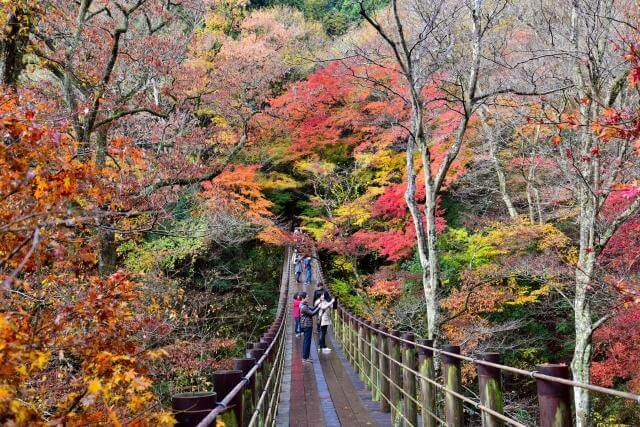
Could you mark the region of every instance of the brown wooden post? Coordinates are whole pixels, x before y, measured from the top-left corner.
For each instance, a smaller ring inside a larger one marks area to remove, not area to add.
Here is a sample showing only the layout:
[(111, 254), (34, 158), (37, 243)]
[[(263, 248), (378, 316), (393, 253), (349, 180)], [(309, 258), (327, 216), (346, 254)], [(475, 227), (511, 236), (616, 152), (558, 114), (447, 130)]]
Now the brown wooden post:
[[(255, 376), (252, 376), (245, 386), (242, 398), (244, 411), (243, 418), (244, 426), (248, 425), (255, 408), (254, 402), (256, 401), (255, 394), (256, 396), (256, 389)], [(238, 370), (241, 371), (244, 377), (255, 365), (256, 361), (254, 358), (233, 358), (233, 364), (234, 370)]]
[(378, 351), (379, 347), (379, 335), (377, 331), (380, 329), (380, 324), (375, 323), (371, 326), (376, 330), (372, 330), (370, 335), (371, 345), (371, 356), (372, 378), (372, 401), (376, 402), (380, 400), (380, 384), (379, 361), (379, 355)]
[[(256, 392), (254, 396), (254, 409), (256, 406), (260, 396), (264, 390), (263, 378), (264, 368), (260, 367), (256, 372), (255, 377), (255, 388)], [(254, 349), (250, 351), (250, 357), (254, 358), (257, 363), (264, 353), (264, 351), (260, 349)]]
[[(437, 419), (433, 416), (437, 414), (436, 397), (436, 387), (426, 379), (435, 380), (434, 352), (430, 349), (419, 347), (419, 371), (421, 375), (420, 383), (421, 395), (421, 418), (423, 427), (436, 427), (438, 423)], [(425, 339), (420, 342), (421, 345), (432, 348), (433, 346), (433, 340)]]
[(354, 314), (351, 318), (351, 343), (352, 365), (357, 373), (358, 372), (358, 368), (357, 364), (358, 360), (357, 356), (358, 352), (357, 350), (358, 348), (358, 324), (356, 320), (356, 316)]
[(365, 329), (363, 325), (364, 319), (358, 317), (357, 339), (358, 344), (357, 348), (358, 360), (358, 369), (359, 375), (361, 379), (365, 385), (367, 384), (366, 371), (366, 361), (364, 356), (365, 342)]
[(333, 331), (337, 342), (341, 342), (341, 338), (340, 329), (341, 328), (340, 315), (339, 310), (341, 309), (337, 305), (336, 309), (332, 310)]
[(177, 422), (176, 427), (191, 427), (195, 426), (201, 421), (216, 407), (217, 401), (217, 394), (214, 392), (198, 392), (196, 393), (180, 393), (172, 396), (172, 409)]
[[(541, 379), (536, 379), (540, 414), (540, 427), (563, 427), (572, 425), (572, 418), (570, 396), (570, 386)], [(537, 366), (537, 371), (542, 374), (565, 379), (569, 379), (569, 369), (567, 365), (563, 364), (545, 364)]]
[(367, 320), (363, 327), (363, 361), (364, 371), (365, 385), (368, 391), (372, 391), (373, 389), (372, 373), (371, 344), (371, 322)]
[[(416, 383), (416, 379), (415, 374), (411, 371), (416, 371), (416, 355), (415, 346), (413, 345), (414, 337), (412, 333), (406, 332), (402, 337), (405, 341), (402, 342), (402, 362), (404, 366), (402, 370), (404, 395), (404, 417), (403, 424), (407, 427), (417, 426), (417, 408), (414, 400), (417, 396)], [(410, 341), (411, 343), (405, 342)]]
[(334, 329), (334, 334), (335, 332), (336, 337), (341, 344), (343, 349), (344, 349), (344, 345), (343, 326), (344, 320), (342, 312), (342, 305), (338, 303), (338, 307), (335, 311), (336, 319), (336, 325)]
[(344, 352), (346, 353), (347, 338), (346, 331), (347, 324), (346, 323), (346, 317), (343, 306), (341, 304), (339, 307), (340, 329), (340, 338), (343, 350), (345, 350)]
[(401, 362), (401, 352), (400, 343), (397, 338), (402, 334), (398, 331), (393, 330), (390, 334), (394, 336), (389, 341), (390, 369), (390, 393), (392, 426), (402, 426), (402, 416), (403, 403), (401, 390), (403, 389), (402, 372), (398, 363), (396, 362)]
[[(256, 349), (262, 350), (263, 354), (267, 352), (266, 351), (269, 345), (264, 339), (261, 339), (261, 341), (255, 344), (254, 347)], [(262, 372), (265, 373), (269, 372), (270, 363), (269, 358), (270, 357), (266, 357), (263, 363), (262, 368)]]
[[(242, 372), (238, 370), (221, 370), (219, 371), (215, 371), (213, 375), (214, 388), (218, 396), (220, 396), (220, 400), (224, 399), (242, 379)], [(229, 403), (229, 409), (223, 412), (219, 417), (225, 426), (232, 427), (242, 426), (244, 421), (243, 415), (244, 411), (242, 404), (242, 392), (237, 394), (235, 398)]]
[(350, 325), (349, 329), (350, 339), (350, 361), (357, 373), (357, 323), (354, 316), (350, 316)]
[[(443, 368), (443, 376), (446, 389), (461, 394), (461, 360), (455, 357), (443, 354), (442, 356)], [(445, 390), (445, 410), (447, 426), (454, 427), (463, 427), (463, 407), (462, 402), (459, 398)], [(449, 353), (460, 354), (460, 347), (456, 345), (446, 345), (442, 349)]]
[(246, 344), (245, 357), (250, 357), (249, 354), (251, 349), (252, 351), (254, 344), (249, 342), (247, 343)]
[(386, 327), (380, 326), (379, 343), (380, 356), (379, 359), (380, 381), (380, 410), (383, 412), (390, 412), (390, 407), (389, 403), (390, 397), (390, 385), (389, 380), (390, 376), (388, 354), (389, 356), (389, 338), (385, 335), (387, 331)]
[[(504, 414), (504, 407), (501, 374), (500, 369), (480, 364), (476, 364), (478, 375), (480, 398), (481, 404), (501, 414)], [(487, 427), (502, 427), (505, 423), (498, 418), (488, 413), (482, 411), (481, 416), (482, 422), (482, 426)], [(500, 363), (500, 357), (499, 353), (480, 353), (477, 359), (493, 363)]]
[(350, 350), (350, 326), (351, 322), (348, 314), (344, 309), (342, 312), (342, 323), (343, 347), (345, 355), (349, 363), (351, 363)]

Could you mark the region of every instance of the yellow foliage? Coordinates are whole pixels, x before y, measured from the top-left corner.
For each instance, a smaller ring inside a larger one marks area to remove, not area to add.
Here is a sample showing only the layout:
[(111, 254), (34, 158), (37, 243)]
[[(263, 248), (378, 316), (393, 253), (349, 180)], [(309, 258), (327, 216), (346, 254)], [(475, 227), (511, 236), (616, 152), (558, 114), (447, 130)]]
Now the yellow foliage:
[(276, 172), (272, 172), (259, 179), (258, 183), (259, 182), (265, 190), (289, 190), (301, 187), (303, 185), (294, 179), (290, 176), (282, 173)]
[(354, 201), (343, 205), (336, 210), (335, 213), (338, 217), (349, 217), (350, 222), (357, 226), (361, 226), (372, 217), (371, 212), (369, 207), (365, 204), (361, 203), (360, 198)]
[(102, 389), (102, 385), (100, 380), (98, 379), (94, 379), (89, 382), (89, 383), (87, 387), (87, 392), (91, 394), (98, 394)]
[(159, 427), (170, 427), (174, 426), (177, 422), (176, 420), (171, 413), (165, 412), (161, 412), (163, 413), (159, 413), (156, 417), (156, 425)]

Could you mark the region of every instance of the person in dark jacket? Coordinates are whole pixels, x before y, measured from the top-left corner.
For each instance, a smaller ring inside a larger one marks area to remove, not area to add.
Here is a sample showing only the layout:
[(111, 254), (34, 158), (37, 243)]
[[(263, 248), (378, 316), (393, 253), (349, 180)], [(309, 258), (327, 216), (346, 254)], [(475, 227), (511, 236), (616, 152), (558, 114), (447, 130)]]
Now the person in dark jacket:
[(300, 323), (302, 331), (304, 335), (303, 342), (303, 349), (302, 354), (303, 362), (311, 363), (310, 352), (313, 328), (313, 317), (317, 314), (321, 307), (315, 307), (311, 306), (310, 297), (305, 293), (303, 293), (303, 300), (300, 306)]
[(317, 289), (314, 291), (313, 300), (314, 302), (318, 300), (321, 296), (324, 296), (325, 300), (330, 301), (328, 300), (332, 299), (331, 295), (326, 287), (322, 281), (318, 281), (317, 285)]

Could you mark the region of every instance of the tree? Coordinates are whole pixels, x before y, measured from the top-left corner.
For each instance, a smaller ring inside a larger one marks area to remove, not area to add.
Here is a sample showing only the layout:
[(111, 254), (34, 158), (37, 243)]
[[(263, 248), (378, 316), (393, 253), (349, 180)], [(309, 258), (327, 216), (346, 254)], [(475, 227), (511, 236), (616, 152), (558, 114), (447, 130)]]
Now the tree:
[[(586, 383), (590, 381), (590, 368), (593, 349), (592, 340), (593, 334), (611, 315), (611, 308), (603, 306), (597, 299), (598, 258), (622, 224), (636, 215), (640, 208), (640, 200), (632, 195), (624, 208), (611, 210), (610, 201), (621, 191), (635, 189), (634, 179), (639, 163), (631, 145), (637, 136), (638, 99), (633, 89), (633, 71), (635, 67), (635, 35), (628, 24), (626, 6), (631, 7), (631, 16), (637, 16), (637, 9), (629, 4), (615, 1), (599, 2), (575, 0), (572, 4), (571, 14), (567, 16), (554, 16), (548, 8), (543, 9), (545, 16), (552, 17), (553, 25), (540, 32), (552, 38), (548, 43), (553, 44), (559, 34), (565, 35), (566, 45), (557, 48), (571, 53), (563, 57), (572, 68), (563, 70), (572, 79), (575, 86), (567, 97), (553, 99), (556, 113), (545, 119), (548, 124), (555, 124), (557, 134), (550, 140), (559, 169), (563, 172), (566, 185), (572, 189), (574, 205), (578, 212), (576, 219), (578, 255), (575, 265), (575, 283), (572, 303), (575, 323), (575, 346), (571, 367), (574, 379)], [(577, 424), (582, 427), (589, 424), (589, 393), (586, 389), (574, 388), (574, 396)], [(622, 49), (627, 55), (623, 59), (618, 51)]]
[(93, 233), (87, 233), (87, 229), (100, 222), (104, 214), (99, 207), (109, 199), (109, 182), (91, 165), (81, 162), (74, 156), (76, 145), (64, 126), (55, 128), (46, 124), (50, 110), (27, 92), (21, 92), (19, 96), (0, 94), (0, 128), (4, 136), (0, 151), (0, 271), (2, 310), (0, 314), (0, 332), (2, 369), (0, 373), (0, 419), (6, 423), (28, 424), (49, 421), (56, 423), (80, 423), (112, 420), (131, 420), (134, 413), (150, 410), (152, 418), (160, 425), (170, 425), (173, 417), (152, 409), (156, 404), (147, 373), (150, 361), (162, 354), (150, 349), (161, 321), (156, 306), (145, 304), (142, 285), (121, 271), (105, 278), (94, 274), (97, 242)]
[[(479, 83), (486, 69), (484, 57), (489, 57), (494, 52), (487, 42), (507, 8), (508, 2), (485, 5), (482, 0), (461, 6), (454, 2), (439, 1), (426, 4), (416, 2), (401, 5), (393, 0), (385, 21), (375, 20), (361, 2), (361, 14), (387, 45), (387, 52), (359, 50), (366, 61), (376, 64), (384, 57), (391, 57), (395, 68), (404, 80), (403, 100), (412, 108), (406, 152), (406, 164), (408, 179), (405, 199), (414, 222), (420, 260), (422, 266), (424, 294), (427, 307), (428, 334), (430, 338), (436, 337), (440, 322), (438, 296), (440, 277), (436, 230), (437, 197), (446, 181), (449, 172), (461, 149), (475, 111), (487, 100), (501, 93), (536, 93), (536, 87), (526, 90), (498, 85), (485, 92), (480, 92)], [(434, 105), (443, 104), (459, 115), (454, 133), (441, 129), (439, 134), (431, 129), (439, 129), (431, 122)], [(417, 169), (415, 163), (415, 154), (419, 154), (425, 189), (425, 207), (422, 213), (415, 202)], [(449, 145), (441, 162), (435, 165), (433, 144), (438, 138), (448, 140)], [(452, 60), (449, 51), (465, 51), (461, 46), (471, 46), (469, 55), (461, 55)], [(457, 28), (457, 22), (464, 24)], [(381, 84), (374, 80), (373, 85)]]

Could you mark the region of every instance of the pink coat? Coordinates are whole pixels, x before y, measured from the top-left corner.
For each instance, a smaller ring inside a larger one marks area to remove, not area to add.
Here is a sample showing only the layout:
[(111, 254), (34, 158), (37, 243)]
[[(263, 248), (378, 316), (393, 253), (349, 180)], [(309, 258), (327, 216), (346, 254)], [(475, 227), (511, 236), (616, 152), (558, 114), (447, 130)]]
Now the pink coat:
[(300, 307), (301, 301), (297, 299), (293, 301), (293, 317), (297, 317), (296, 318), (300, 317)]

